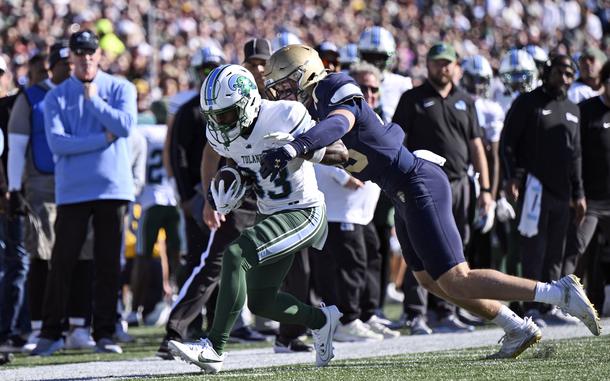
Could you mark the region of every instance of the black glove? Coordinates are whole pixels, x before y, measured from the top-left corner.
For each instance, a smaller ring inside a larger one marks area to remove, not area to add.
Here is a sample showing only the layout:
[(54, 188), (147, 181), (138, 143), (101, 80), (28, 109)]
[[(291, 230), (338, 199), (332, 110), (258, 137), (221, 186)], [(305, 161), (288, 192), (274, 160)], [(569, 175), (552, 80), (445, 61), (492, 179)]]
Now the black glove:
[(287, 150), (283, 148), (279, 148), (275, 149), (264, 151), (260, 160), (260, 171), (262, 178), (267, 178), (270, 174), (271, 176), (270, 180), (273, 182), (279, 173), (287, 164), (292, 158), (289, 154)]
[(9, 216), (22, 216), (26, 214), (26, 201), (21, 191), (11, 191), (9, 199)]

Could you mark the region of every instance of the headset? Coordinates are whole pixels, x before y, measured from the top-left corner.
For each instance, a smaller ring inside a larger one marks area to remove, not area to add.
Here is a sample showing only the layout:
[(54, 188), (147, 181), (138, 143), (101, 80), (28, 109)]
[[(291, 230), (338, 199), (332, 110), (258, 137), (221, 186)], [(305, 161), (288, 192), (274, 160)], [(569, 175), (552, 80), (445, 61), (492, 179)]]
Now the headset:
[(567, 55), (560, 54), (553, 56), (544, 63), (542, 77), (543, 82), (547, 81), (551, 71), (553, 67), (558, 66), (565, 66), (565, 62), (567, 61), (575, 74), (579, 71), (578, 65), (574, 59)]

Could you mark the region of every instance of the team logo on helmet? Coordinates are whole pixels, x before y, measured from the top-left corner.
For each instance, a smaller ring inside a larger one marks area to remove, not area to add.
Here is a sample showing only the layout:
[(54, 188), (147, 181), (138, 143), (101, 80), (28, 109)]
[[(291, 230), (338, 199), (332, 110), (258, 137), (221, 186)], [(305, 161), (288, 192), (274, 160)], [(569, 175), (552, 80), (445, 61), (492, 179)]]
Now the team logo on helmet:
[(229, 78), (229, 88), (235, 91), (238, 91), (242, 96), (246, 97), (250, 97), (250, 91), (258, 87), (248, 78), (244, 76), (239, 74), (235, 74)]

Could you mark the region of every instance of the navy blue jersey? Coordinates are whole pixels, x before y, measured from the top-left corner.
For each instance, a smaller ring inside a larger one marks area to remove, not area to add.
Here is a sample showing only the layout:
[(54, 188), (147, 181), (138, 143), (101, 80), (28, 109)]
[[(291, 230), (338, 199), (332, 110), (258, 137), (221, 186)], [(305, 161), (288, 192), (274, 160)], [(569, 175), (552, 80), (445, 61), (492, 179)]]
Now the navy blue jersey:
[(405, 175), (410, 171), (414, 164), (414, 156), (403, 146), (404, 132), (398, 125), (393, 123), (385, 124), (364, 100), (362, 93), (357, 83), (349, 76), (343, 73), (328, 74), (324, 79), (317, 83), (313, 93), (313, 108), (309, 111), (317, 120), (325, 120), (331, 111), (339, 109), (347, 109), (355, 115), (355, 124), (351, 130), (341, 138), (343, 142), (349, 151), (349, 161), (345, 169), (361, 181), (371, 180), (387, 191), (396, 190), (404, 181)]

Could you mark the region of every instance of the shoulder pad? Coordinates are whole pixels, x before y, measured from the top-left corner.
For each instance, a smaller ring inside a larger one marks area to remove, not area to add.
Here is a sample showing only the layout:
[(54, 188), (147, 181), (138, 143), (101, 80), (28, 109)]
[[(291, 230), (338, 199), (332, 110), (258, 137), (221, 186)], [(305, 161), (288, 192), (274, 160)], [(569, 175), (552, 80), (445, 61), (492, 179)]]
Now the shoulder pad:
[(346, 83), (336, 90), (333, 95), (330, 101), (330, 105), (335, 105), (340, 104), (348, 100), (355, 98), (364, 98), (361, 90), (358, 86), (353, 83)]

